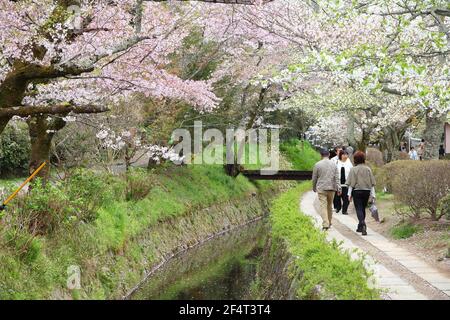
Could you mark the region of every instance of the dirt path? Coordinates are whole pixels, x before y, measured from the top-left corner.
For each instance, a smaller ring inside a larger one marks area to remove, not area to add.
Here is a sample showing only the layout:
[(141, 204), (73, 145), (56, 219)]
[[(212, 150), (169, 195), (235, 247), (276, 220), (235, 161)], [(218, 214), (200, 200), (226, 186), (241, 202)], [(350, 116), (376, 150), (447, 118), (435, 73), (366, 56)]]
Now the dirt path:
[[(353, 252), (352, 256), (357, 257), (362, 253), (366, 254), (366, 266), (375, 273), (370, 283), (386, 291), (382, 298), (389, 299), (413, 300), (420, 299), (437, 299), (450, 300), (450, 276), (433, 267), (420, 258), (381, 235), (368, 227), (368, 236), (363, 237), (355, 231), (357, 223), (354, 214), (354, 210), (350, 210), (349, 215), (334, 214), (333, 218), (332, 227), (327, 233), (327, 238), (342, 242), (342, 247)], [(308, 192), (302, 197), (300, 205), (302, 212), (312, 217), (317, 225), (321, 227), (321, 219), (318, 213), (318, 203), (316, 193)]]

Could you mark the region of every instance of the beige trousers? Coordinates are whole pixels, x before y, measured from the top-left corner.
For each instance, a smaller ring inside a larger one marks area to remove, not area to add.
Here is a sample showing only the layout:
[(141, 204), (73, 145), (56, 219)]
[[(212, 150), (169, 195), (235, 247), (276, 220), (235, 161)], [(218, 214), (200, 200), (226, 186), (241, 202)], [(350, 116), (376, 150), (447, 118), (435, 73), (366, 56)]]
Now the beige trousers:
[(322, 218), (323, 221), (322, 226), (326, 228), (329, 228), (331, 224), (332, 218), (332, 213), (333, 201), (335, 193), (335, 191), (318, 191), (318, 195), (320, 204), (320, 214)]

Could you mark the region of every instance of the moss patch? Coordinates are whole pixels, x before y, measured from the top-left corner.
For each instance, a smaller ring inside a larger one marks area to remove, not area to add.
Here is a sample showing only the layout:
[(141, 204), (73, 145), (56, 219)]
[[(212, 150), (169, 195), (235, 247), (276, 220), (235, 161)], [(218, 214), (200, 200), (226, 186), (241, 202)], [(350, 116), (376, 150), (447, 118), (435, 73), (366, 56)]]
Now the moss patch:
[(393, 238), (396, 239), (404, 239), (408, 238), (412, 236), (423, 229), (419, 226), (411, 223), (402, 223), (400, 224), (395, 226), (391, 228), (390, 232)]

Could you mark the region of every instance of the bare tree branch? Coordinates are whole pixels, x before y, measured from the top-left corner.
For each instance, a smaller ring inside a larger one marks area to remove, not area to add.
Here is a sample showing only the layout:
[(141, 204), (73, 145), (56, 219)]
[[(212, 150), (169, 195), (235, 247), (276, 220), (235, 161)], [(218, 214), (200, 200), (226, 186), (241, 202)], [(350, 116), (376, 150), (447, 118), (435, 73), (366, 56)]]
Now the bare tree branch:
[(13, 116), (25, 117), (34, 115), (45, 114), (49, 114), (66, 115), (72, 112), (77, 114), (92, 113), (100, 113), (105, 112), (110, 110), (107, 106), (86, 105), (82, 106), (74, 105), (52, 105), (50, 106), (26, 106), (14, 107), (0, 108), (0, 118), (12, 117)]

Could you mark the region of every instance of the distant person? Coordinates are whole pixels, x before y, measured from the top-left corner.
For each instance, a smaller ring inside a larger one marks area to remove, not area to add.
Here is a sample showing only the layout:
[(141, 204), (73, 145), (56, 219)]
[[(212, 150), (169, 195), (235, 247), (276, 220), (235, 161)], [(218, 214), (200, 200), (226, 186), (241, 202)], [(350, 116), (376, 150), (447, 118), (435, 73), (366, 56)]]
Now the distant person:
[(366, 213), (366, 209), (370, 197), (375, 198), (375, 179), (371, 169), (365, 163), (366, 157), (363, 151), (357, 151), (354, 156), (355, 167), (352, 168), (347, 179), (349, 201), (353, 200), (357, 214), (358, 222), (357, 232), (361, 232), (363, 236), (367, 235), (367, 230), (365, 221)]
[(401, 142), (399, 149), (400, 152), (405, 152), (406, 154), (407, 150), (405, 142)]
[[(330, 158), (336, 166), (338, 165), (340, 153), (345, 149), (345, 147), (337, 146), (334, 148), (335, 156)], [(336, 207), (338, 200), (339, 202), (339, 197), (337, 193), (336, 192), (333, 201), (333, 208), (337, 213), (337, 207)]]
[(424, 155), (425, 151), (425, 141), (423, 138), (419, 144), (417, 152), (419, 159), (419, 160), (423, 160)]
[(417, 152), (414, 147), (411, 147), (409, 154), (410, 161), (411, 160), (419, 160), (419, 157)]
[(336, 154), (337, 155), (335, 150), (334, 148), (329, 151), (329, 156), (328, 156), (330, 160), (335, 158)]
[(348, 151), (348, 156), (350, 160), (352, 163), (353, 165), (353, 156), (354, 150), (352, 146), (348, 146), (346, 149), (347, 153)]
[(334, 151), (335, 155), (330, 159), (337, 165), (339, 158), (339, 156), (340, 152), (344, 149), (340, 146), (338, 146), (334, 148)]
[(344, 149), (348, 152), (348, 155), (349, 157), (353, 154), (354, 150), (352, 146), (349, 146)]
[[(334, 146), (334, 151), (336, 154), (335, 156), (331, 158), (331, 161), (337, 166), (339, 161), (339, 157), (343, 149), (344, 151), (345, 149), (345, 147), (340, 146), (336, 146), (335, 148)], [(339, 200), (339, 197), (337, 193), (334, 194), (333, 203), (333, 209), (336, 213)]]
[(320, 151), (322, 158), (323, 159), (316, 163), (313, 169), (312, 184), (313, 182), (313, 191), (318, 193), (320, 204), (320, 212), (323, 221), (322, 225), (324, 231), (330, 228), (332, 220), (332, 213), (333, 199), (336, 192), (341, 193), (341, 189), (339, 181), (339, 177), (336, 165), (329, 158), (330, 151), (324, 149)]
[(349, 204), (348, 195), (348, 188), (346, 182), (351, 169), (353, 166), (348, 156), (348, 152), (346, 150), (342, 150), (339, 156), (339, 160), (337, 166), (340, 181), (341, 189), (341, 194), (336, 194), (334, 201), (334, 208), (338, 214), (342, 208), (342, 214), (347, 215), (348, 208)]
[(446, 152), (443, 146), (444, 145), (440, 145), (439, 152), (439, 159), (444, 159), (445, 157)]

